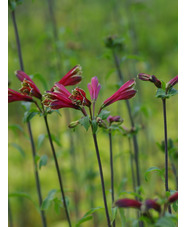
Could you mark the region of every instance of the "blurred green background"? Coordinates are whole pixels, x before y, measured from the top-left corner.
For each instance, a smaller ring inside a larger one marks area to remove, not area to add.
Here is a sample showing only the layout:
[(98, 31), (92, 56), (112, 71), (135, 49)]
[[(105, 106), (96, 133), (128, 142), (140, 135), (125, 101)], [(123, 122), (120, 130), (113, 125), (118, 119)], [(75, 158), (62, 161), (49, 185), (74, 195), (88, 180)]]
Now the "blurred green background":
[[(52, 1), (57, 30), (57, 40), (55, 39), (52, 21), (47, 0), (40, 1), (25, 1), (15, 9), (22, 50), (25, 72), (29, 75), (34, 75), (33, 79), (42, 92), (49, 89), (76, 64), (81, 64), (83, 72), (83, 80), (79, 86), (86, 91), (89, 99), (87, 84), (93, 76), (97, 76), (102, 87), (96, 105), (98, 110), (103, 101), (110, 96), (117, 90), (118, 80), (111, 51), (105, 47), (104, 40), (110, 35), (117, 35), (122, 41), (124, 48), (117, 54), (121, 61), (121, 67), (125, 81), (131, 78), (136, 78), (137, 74), (142, 72), (155, 75), (160, 79), (167, 82), (177, 75), (178, 65), (177, 26), (177, 1), (143, 0), (119, 0), (99, 1), (81, 0), (77, 1), (67, 0), (56, 0)], [(90, 130), (86, 132), (84, 128), (79, 126), (74, 132), (68, 128), (68, 122), (80, 119), (81, 115), (78, 111), (61, 109), (61, 117), (56, 112), (48, 116), (50, 128), (55, 138), (55, 144), (65, 188), (69, 201), (70, 211), (74, 225), (88, 210), (94, 207), (103, 206), (100, 181), (95, 151)], [(26, 124), (23, 123), (24, 110), (20, 102), (9, 104), (9, 201), (14, 227), (22, 227), (41, 226), (40, 216), (33, 202), (38, 203), (37, 195), (33, 170), (33, 163)], [(154, 166), (164, 169), (164, 154), (155, 143), (161, 143), (164, 135), (163, 128), (162, 104), (160, 99), (155, 98), (156, 87), (150, 83), (136, 80), (138, 93), (130, 102), (132, 106), (132, 111), (135, 118), (135, 123), (143, 126), (138, 135), (140, 158), (140, 170), (144, 199), (164, 195), (164, 183), (158, 174), (153, 173), (147, 183), (144, 176), (147, 169)], [(36, 116), (31, 120), (31, 124), (38, 155), (48, 155), (48, 161), (46, 166), (42, 166), (39, 172), (43, 197), (44, 199), (52, 189), (59, 189), (54, 163), (47, 138), (42, 141), (47, 132), (42, 117)], [(126, 193), (119, 196), (120, 191), (133, 192), (132, 185), (128, 142), (127, 138), (116, 132), (113, 136), (113, 147), (114, 157), (116, 198), (134, 198), (134, 196)], [(9, 27), (9, 60), (9, 87), (15, 90), (20, 88), (20, 83), (14, 75), (14, 71), (20, 69), (13, 26), (10, 10), (8, 23)], [(107, 195), (109, 207), (111, 207), (110, 191), (109, 146), (108, 135), (99, 128), (98, 139), (104, 171)], [(176, 95), (167, 101), (168, 137), (173, 139), (177, 147), (177, 136), (178, 132), (177, 121), (178, 101)], [(46, 211), (48, 226), (54, 227), (61, 226), (67, 226), (63, 208), (57, 214), (54, 201), (52, 206)], [(127, 109), (123, 100), (106, 108), (114, 115), (120, 115), (124, 120), (124, 125), (130, 127)], [(104, 209), (96, 213), (97, 226), (104, 226), (105, 220)], [(170, 166), (169, 178), (170, 182), (170, 189), (175, 190), (175, 179)], [(132, 210), (126, 211), (129, 218), (128, 227), (136, 217)], [(32, 199), (16, 196), (17, 192), (27, 193)], [(96, 226), (92, 219), (80, 226)], [(74, 153), (70, 151), (72, 143), (73, 139)], [(118, 213), (117, 220), (119, 226), (120, 219)], [(45, 82), (41, 81), (40, 77), (44, 78)], [(55, 195), (60, 199), (60, 193)], [(176, 159), (174, 165), (177, 166)]]

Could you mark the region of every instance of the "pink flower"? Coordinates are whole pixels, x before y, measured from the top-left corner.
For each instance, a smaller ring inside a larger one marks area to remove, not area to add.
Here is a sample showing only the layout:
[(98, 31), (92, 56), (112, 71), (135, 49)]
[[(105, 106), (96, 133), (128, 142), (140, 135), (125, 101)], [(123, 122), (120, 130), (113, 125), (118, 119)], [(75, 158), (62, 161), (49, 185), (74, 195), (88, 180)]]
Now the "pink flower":
[(159, 212), (161, 212), (161, 208), (160, 204), (157, 203), (156, 200), (149, 199), (145, 201), (146, 210), (147, 209), (153, 209)]
[(170, 80), (166, 85), (166, 90), (170, 89), (172, 87), (176, 84), (178, 83), (178, 74), (177, 76)]
[[(82, 75), (81, 66), (79, 65), (77, 65), (69, 71), (58, 83), (63, 85), (64, 86), (68, 86), (75, 85), (81, 81), (82, 79), (81, 73)], [(55, 90), (54, 89), (54, 87), (52, 87), (51, 91)]]
[(178, 200), (178, 192), (176, 192), (168, 198), (169, 203), (172, 203)]
[(16, 70), (16, 75), (21, 82), (22, 82), (22, 86), (20, 90), (21, 92), (22, 93), (28, 95), (33, 96), (40, 99), (42, 98), (42, 96), (40, 92), (40, 91), (32, 80), (25, 72), (18, 70), (17, 72)]
[(71, 94), (64, 86), (58, 83), (55, 83), (55, 90), (54, 92), (50, 91), (47, 91), (47, 92), (44, 96), (43, 104), (47, 107), (50, 107), (52, 109), (69, 108), (79, 109), (79, 106), (75, 105), (69, 98)]
[(138, 73), (138, 77), (140, 80), (153, 82), (156, 87), (161, 88), (161, 81), (157, 79), (154, 75), (149, 75), (144, 73), (140, 73), (139, 75)]
[(91, 79), (91, 83), (88, 83), (88, 88), (90, 93), (91, 99), (92, 101), (96, 101), (100, 90), (101, 86), (98, 82), (98, 78), (96, 76)]
[(8, 89), (8, 103), (16, 101), (26, 101), (33, 102), (33, 101), (32, 97), (22, 94), (9, 88)]
[(110, 124), (114, 122), (123, 122), (123, 118), (122, 120), (120, 116), (113, 116), (109, 115), (107, 119), (108, 123), (110, 123)]
[(84, 92), (85, 91), (79, 88), (75, 88), (72, 92), (72, 93), (69, 98), (71, 99), (73, 103), (79, 106), (86, 106), (90, 107), (91, 103), (86, 97), (86, 93)]
[(104, 101), (102, 106), (101, 109), (119, 100), (126, 100), (131, 98), (136, 95), (136, 90), (133, 89), (133, 87), (135, 84), (135, 79), (134, 81), (133, 79), (128, 81), (120, 87), (117, 92), (116, 92), (110, 97)]
[(140, 209), (140, 208), (142, 204), (142, 203), (136, 200), (132, 199), (127, 199), (127, 198), (125, 199), (121, 199), (115, 202), (115, 205), (118, 207), (127, 208), (131, 208), (129, 207)]

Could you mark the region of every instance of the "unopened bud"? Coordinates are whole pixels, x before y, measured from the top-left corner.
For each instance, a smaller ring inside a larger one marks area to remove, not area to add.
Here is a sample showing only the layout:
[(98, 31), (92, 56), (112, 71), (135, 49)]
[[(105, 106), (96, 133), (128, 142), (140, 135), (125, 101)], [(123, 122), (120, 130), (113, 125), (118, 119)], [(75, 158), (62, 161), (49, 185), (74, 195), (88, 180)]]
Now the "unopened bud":
[(102, 127), (107, 129), (107, 126), (105, 122), (99, 117), (97, 117), (96, 119), (96, 123), (97, 122), (99, 127)]
[(70, 128), (74, 128), (79, 124), (79, 120), (75, 121), (74, 121), (70, 123), (68, 127)]

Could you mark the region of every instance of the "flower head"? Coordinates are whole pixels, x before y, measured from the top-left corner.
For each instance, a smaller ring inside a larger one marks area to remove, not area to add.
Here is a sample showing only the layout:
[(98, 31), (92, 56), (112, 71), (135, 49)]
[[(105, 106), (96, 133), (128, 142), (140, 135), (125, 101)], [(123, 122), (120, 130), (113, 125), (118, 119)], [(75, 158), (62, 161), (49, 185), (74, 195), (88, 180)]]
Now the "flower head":
[(169, 203), (172, 203), (178, 200), (178, 192), (176, 192), (168, 198)]
[(88, 88), (90, 93), (91, 99), (92, 101), (96, 101), (100, 90), (101, 86), (98, 82), (98, 78), (96, 76), (91, 79), (91, 83), (88, 83)]
[(122, 124), (123, 120), (120, 116), (113, 116), (109, 115), (107, 119), (108, 123), (110, 123), (110, 124), (114, 122), (121, 122)]
[(159, 212), (161, 212), (161, 208), (160, 204), (157, 203), (156, 200), (149, 199), (145, 201), (145, 206), (147, 210), (149, 209), (153, 209)]
[(47, 107), (50, 107), (52, 109), (69, 108), (79, 109), (79, 106), (76, 105), (71, 101), (69, 97), (71, 94), (64, 86), (58, 83), (55, 83), (55, 92), (49, 91), (48, 90), (44, 96), (43, 104)]
[(142, 203), (138, 201), (133, 199), (129, 199), (125, 198), (126, 199), (121, 199), (115, 202), (115, 204), (117, 207), (128, 208), (130, 207), (140, 209), (140, 208), (142, 204)]
[(22, 94), (9, 88), (8, 89), (8, 102), (11, 103), (9, 102), (20, 101), (26, 101), (33, 102), (33, 101), (32, 97), (31, 97), (27, 95)]
[(167, 91), (174, 86), (174, 85), (178, 83), (178, 74), (177, 76), (170, 80), (166, 85), (166, 89)]
[(28, 95), (33, 96), (40, 99), (42, 98), (42, 96), (40, 92), (40, 91), (32, 80), (25, 72), (18, 70), (17, 72), (16, 70), (16, 75), (18, 79), (22, 82), (22, 86), (20, 90), (21, 92), (22, 93)]
[(119, 100), (126, 100), (131, 98), (136, 95), (136, 90), (133, 89), (133, 88), (135, 84), (135, 79), (134, 81), (133, 79), (128, 81), (120, 87), (117, 92), (116, 92), (110, 97), (104, 101), (102, 106), (101, 109)]
[(86, 97), (86, 93), (84, 92), (85, 91), (79, 88), (75, 88), (72, 92), (72, 93), (69, 97), (72, 101), (73, 103), (79, 106), (86, 106), (90, 107), (91, 103)]
[[(82, 69), (80, 65), (77, 65), (71, 69), (58, 83), (63, 85), (64, 86), (69, 86), (78, 84), (82, 79), (81, 73), (82, 75), (82, 70), (80, 69)], [(51, 91), (53, 91), (55, 86), (54, 84), (54, 87), (52, 87)]]
[(153, 83), (154, 83), (155, 86), (159, 88), (161, 88), (161, 81), (157, 79), (154, 75), (149, 75), (144, 73), (140, 73), (139, 75), (138, 73), (138, 78), (141, 80), (145, 81), (149, 81)]

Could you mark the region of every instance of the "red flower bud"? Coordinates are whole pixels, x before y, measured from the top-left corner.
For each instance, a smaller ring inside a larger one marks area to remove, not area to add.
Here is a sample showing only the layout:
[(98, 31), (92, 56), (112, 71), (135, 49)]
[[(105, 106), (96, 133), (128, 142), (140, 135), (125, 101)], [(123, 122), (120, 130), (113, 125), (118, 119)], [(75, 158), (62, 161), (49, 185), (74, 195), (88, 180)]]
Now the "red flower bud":
[(72, 93), (69, 97), (72, 101), (73, 103), (79, 106), (86, 106), (90, 107), (91, 103), (86, 97), (86, 93), (84, 92), (85, 91), (79, 88), (75, 88), (72, 92)]
[(140, 73), (139, 75), (138, 73), (138, 78), (141, 80), (145, 81), (149, 81), (153, 83), (154, 83), (155, 86), (159, 88), (161, 88), (161, 81), (157, 79), (154, 75), (144, 74), (146, 73)]
[(50, 91), (46, 91), (48, 92), (44, 95), (44, 99), (43, 103), (46, 107), (50, 107), (52, 109), (69, 108), (79, 109), (79, 106), (75, 105), (69, 98), (69, 97), (71, 94), (64, 86), (58, 83), (56, 83), (55, 86), (55, 90), (54, 92)]
[(110, 97), (103, 102), (102, 108), (103, 108), (119, 100), (126, 100), (131, 98), (136, 95), (136, 90), (133, 89), (134, 84), (135, 86), (135, 82), (133, 79), (128, 81), (120, 87), (117, 92), (116, 92)]
[(161, 208), (160, 204), (158, 204), (155, 200), (149, 199), (145, 201), (145, 205), (147, 210), (152, 208), (153, 209), (159, 212), (161, 212)]
[(172, 87), (176, 84), (178, 83), (178, 74), (177, 76), (170, 80), (166, 85), (166, 90), (170, 89)]
[(172, 203), (178, 200), (178, 192), (176, 192), (168, 198), (168, 202), (171, 203)]
[(91, 99), (92, 101), (96, 101), (100, 90), (101, 86), (98, 82), (98, 78), (97, 77), (93, 77), (91, 80), (91, 83), (88, 84), (88, 88), (90, 93)]
[[(58, 83), (63, 85), (64, 86), (69, 86), (78, 84), (82, 79), (81, 73), (82, 75), (81, 66), (79, 65), (77, 65), (71, 69)], [(53, 91), (55, 86), (53, 87), (52, 87), (51, 91)]]
[(17, 77), (22, 83), (22, 88), (19, 90), (24, 94), (26, 94), (31, 96), (35, 96), (37, 98), (41, 99), (42, 97), (41, 93), (40, 92), (40, 91), (32, 80), (25, 72), (19, 70), (15, 72)]
[(138, 201), (133, 199), (129, 199), (125, 198), (127, 199), (121, 199), (115, 202), (115, 205), (120, 208), (131, 208), (129, 207), (140, 209), (141, 205), (142, 205), (141, 202)]
[(33, 102), (33, 101), (32, 97), (31, 97), (27, 95), (22, 94), (9, 88), (8, 89), (8, 103), (16, 101), (26, 101)]
[(110, 123), (110, 124), (114, 122), (121, 122), (119, 123), (123, 122), (123, 119), (119, 116), (113, 116), (109, 115), (107, 119), (108, 123)]

